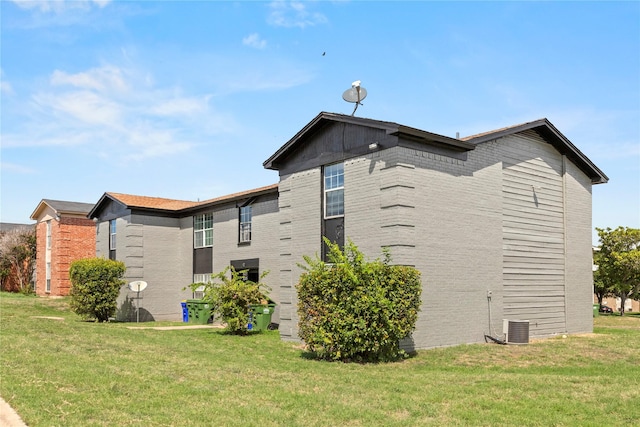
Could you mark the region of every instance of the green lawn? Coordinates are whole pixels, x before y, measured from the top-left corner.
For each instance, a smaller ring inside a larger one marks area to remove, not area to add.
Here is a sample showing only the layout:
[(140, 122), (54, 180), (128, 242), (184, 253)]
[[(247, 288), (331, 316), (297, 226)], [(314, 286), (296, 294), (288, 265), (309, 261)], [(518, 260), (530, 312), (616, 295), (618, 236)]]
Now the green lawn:
[[(213, 329), (159, 331), (148, 329), (129, 329), (136, 324), (115, 323), (99, 324), (84, 322), (68, 310), (66, 299), (46, 299), (1, 293), (0, 298), (0, 395), (15, 408), (29, 426), (247, 426), (349, 426), (466, 425), (509, 426), (640, 425), (640, 316), (599, 316), (594, 334), (536, 341), (526, 346), (471, 345), (425, 351), (400, 363), (369, 365), (320, 362), (305, 358), (299, 344), (280, 341), (277, 331), (242, 337), (230, 336)], [(64, 320), (38, 318), (34, 316), (60, 317)]]

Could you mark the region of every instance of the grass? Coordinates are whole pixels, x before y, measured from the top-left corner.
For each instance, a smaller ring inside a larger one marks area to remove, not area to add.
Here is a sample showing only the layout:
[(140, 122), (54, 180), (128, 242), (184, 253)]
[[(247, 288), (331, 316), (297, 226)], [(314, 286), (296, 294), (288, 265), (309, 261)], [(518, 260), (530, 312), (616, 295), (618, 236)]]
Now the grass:
[[(1, 293), (0, 298), (0, 395), (15, 408), (29, 426), (244, 426), (344, 426), (469, 425), (506, 426), (640, 425), (640, 316), (598, 316), (593, 334), (535, 341), (526, 346), (470, 345), (423, 351), (400, 363), (365, 365), (321, 362), (307, 359), (298, 344), (281, 341), (276, 330), (244, 337), (229, 336), (216, 329), (173, 330), (129, 329), (136, 324), (115, 323), (103, 324), (84, 322), (68, 310), (67, 299), (48, 299)], [(64, 320), (39, 318), (35, 316), (59, 317)]]

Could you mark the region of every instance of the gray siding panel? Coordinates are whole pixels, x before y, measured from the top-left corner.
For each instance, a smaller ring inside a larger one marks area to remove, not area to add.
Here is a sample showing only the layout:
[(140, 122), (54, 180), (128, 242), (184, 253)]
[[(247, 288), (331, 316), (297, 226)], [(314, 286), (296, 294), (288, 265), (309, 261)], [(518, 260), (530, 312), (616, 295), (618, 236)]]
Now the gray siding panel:
[(567, 258), (566, 271), (567, 317), (567, 331), (571, 333), (591, 332), (593, 328), (592, 306), (593, 298), (592, 256), (591, 247), (592, 225), (591, 211), (592, 203), (592, 188), (590, 179), (573, 163), (566, 161), (565, 185), (566, 193), (566, 221), (567, 239), (566, 254)]
[(562, 156), (555, 150), (534, 134), (508, 137), (501, 141), (503, 155), (503, 182), (502, 186), (503, 204), (502, 223), (503, 253), (504, 314), (508, 320), (530, 320), (530, 334), (534, 336), (565, 331), (565, 262), (564, 205), (562, 167)]

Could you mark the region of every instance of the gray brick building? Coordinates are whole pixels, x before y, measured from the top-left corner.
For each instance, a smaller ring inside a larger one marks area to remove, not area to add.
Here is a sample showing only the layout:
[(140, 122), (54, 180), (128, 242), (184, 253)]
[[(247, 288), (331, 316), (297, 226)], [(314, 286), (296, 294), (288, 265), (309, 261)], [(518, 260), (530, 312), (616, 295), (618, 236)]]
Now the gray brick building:
[[(97, 252), (126, 262), (128, 280), (145, 280), (150, 284), (141, 303), (151, 319), (180, 319), (179, 301), (192, 295), (181, 288), (197, 279), (232, 265), (251, 269), (252, 275), (271, 270), (265, 281), (272, 287), (271, 297), (279, 304), (275, 319), (283, 339), (298, 340), (295, 285), (301, 272), (298, 265), (306, 254), (323, 256), (323, 236), (340, 243), (349, 238), (372, 259), (381, 255), (384, 247), (390, 248), (394, 263), (414, 266), (422, 272), (423, 288), (421, 311), (415, 333), (403, 344), (409, 350), (484, 341), (485, 335), (502, 336), (503, 320), (528, 320), (531, 337), (592, 331), (591, 186), (609, 180), (598, 168), (546, 119), (540, 120), (461, 139), (447, 137), (393, 123), (322, 112), (264, 162), (264, 167), (279, 171), (279, 184), (202, 202), (188, 202), (105, 193), (89, 216), (98, 220)], [(126, 318), (132, 295), (123, 288), (120, 315)], [(246, 227), (247, 206), (251, 206), (249, 238)]]
[[(139, 296), (124, 286), (121, 290), (117, 317), (121, 320), (136, 320), (135, 310), (139, 303), (141, 320), (178, 320), (182, 318), (181, 300), (192, 298), (192, 291), (183, 289), (192, 283), (207, 281), (212, 273), (216, 273), (231, 265), (249, 272), (252, 280), (267, 270), (276, 271), (277, 254), (272, 250), (273, 242), (277, 240), (277, 184), (200, 202), (194, 202), (106, 192), (88, 215), (97, 222), (96, 255), (124, 261), (126, 268), (125, 278), (127, 282), (142, 280), (149, 285)], [(265, 277), (264, 282), (272, 288), (271, 297), (277, 301), (279, 289), (275, 284), (273, 273)]]
[[(528, 320), (531, 337), (592, 331), (591, 185), (606, 182), (608, 178), (546, 119), (462, 139), (450, 138), (392, 123), (322, 112), (264, 163), (265, 168), (278, 170), (280, 177), (280, 276), (280, 329), (283, 339), (297, 339), (296, 283), (301, 271), (297, 264), (303, 256), (322, 252), (321, 236), (325, 235), (335, 241), (348, 237), (372, 258), (381, 256), (383, 247), (389, 247), (395, 263), (414, 266), (422, 272), (423, 288), (421, 312), (414, 335), (404, 344), (408, 348), (426, 348), (484, 341), (486, 335), (502, 335), (503, 320)], [(328, 214), (327, 207), (336, 205), (334, 191), (341, 191), (342, 210)], [(342, 173), (335, 185), (335, 164)]]

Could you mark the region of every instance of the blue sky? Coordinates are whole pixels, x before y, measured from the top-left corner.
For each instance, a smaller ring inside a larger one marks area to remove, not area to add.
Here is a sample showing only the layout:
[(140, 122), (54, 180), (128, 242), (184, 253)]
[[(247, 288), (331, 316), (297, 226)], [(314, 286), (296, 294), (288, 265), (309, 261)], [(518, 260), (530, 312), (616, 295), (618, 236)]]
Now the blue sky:
[(610, 182), (593, 188), (593, 227), (640, 226), (640, 2), (371, 2), (357, 1), (251, 2), (175, 1), (1, 1), (1, 221), (25, 223), (42, 198), (95, 203), (105, 191), (191, 200), (202, 200), (278, 182), (277, 172), (263, 169), (262, 163), (321, 111), (351, 114), (354, 108), (340, 97), (358, 79), (369, 93), (357, 116), (396, 122), (447, 136), (465, 136), (546, 117), (610, 177)]

